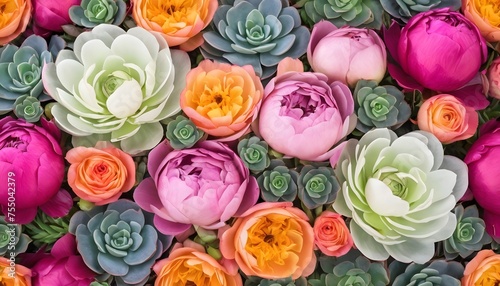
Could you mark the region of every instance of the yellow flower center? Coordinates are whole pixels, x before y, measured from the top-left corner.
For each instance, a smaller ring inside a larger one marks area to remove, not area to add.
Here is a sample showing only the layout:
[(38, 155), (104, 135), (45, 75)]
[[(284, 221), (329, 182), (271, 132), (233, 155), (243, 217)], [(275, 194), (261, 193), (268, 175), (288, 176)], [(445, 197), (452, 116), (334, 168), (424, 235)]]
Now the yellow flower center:
[(474, 2), (476, 10), (481, 14), (482, 18), (489, 22), (492, 26), (500, 27), (500, 2), (497, 0), (478, 0)]
[(247, 230), (248, 238), (244, 249), (250, 254), (256, 258), (258, 267), (263, 271), (272, 271), (273, 265), (291, 265), (289, 258), (295, 257), (300, 251), (302, 247), (302, 235), (296, 230), (300, 228), (297, 222), (289, 217), (279, 214), (271, 214), (264, 217), (259, 218), (255, 224)]
[(14, 0), (0, 0), (0, 28), (3, 28), (9, 24), (13, 14), (17, 12), (19, 7), (18, 5), (18, 1)]
[(193, 25), (199, 16), (201, 7), (208, 1), (192, 0), (148, 0), (146, 6), (146, 18), (153, 22), (157, 23), (162, 29), (165, 34), (174, 33), (178, 30)]
[(0, 285), (3, 286), (26, 286), (26, 280), (21, 276), (17, 273), (14, 274), (14, 278), (9, 276), (10, 267), (4, 267), (0, 266), (0, 274), (1, 272), (0, 279)]
[(225, 280), (223, 274), (221, 273), (216, 274), (217, 270), (215, 269), (207, 263), (202, 261), (198, 259), (192, 259), (188, 258), (173, 261), (172, 268), (177, 270), (175, 272), (176, 274), (172, 281), (174, 286), (197, 286), (195, 285), (202, 286), (200, 285), (220, 286), (224, 285)]
[(490, 267), (490, 268), (483, 272), (479, 279), (473, 284), (476, 286), (495, 286), (500, 285), (500, 264), (494, 264), (494, 265)]

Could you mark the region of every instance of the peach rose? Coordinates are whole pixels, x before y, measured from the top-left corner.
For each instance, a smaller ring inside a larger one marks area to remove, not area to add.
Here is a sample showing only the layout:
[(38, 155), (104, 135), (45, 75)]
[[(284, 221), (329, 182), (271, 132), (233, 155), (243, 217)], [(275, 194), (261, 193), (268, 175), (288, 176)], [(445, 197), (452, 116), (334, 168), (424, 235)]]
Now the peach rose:
[(0, 0), (0, 6), (2, 7), (0, 15), (0, 45), (4, 45), (8, 43), (13, 40), (23, 32), (24, 32), (30, 20), (31, 14), (32, 4), (30, 0)]
[(348, 227), (347, 227), (343, 218), (340, 214), (329, 211), (324, 211), (316, 219), (313, 227), (316, 246), (326, 255), (333, 256), (341, 256), (349, 252), (353, 245), (353, 241), (350, 233)]
[(0, 285), (9, 286), (30, 286), (33, 284), (31, 283), (32, 271), (31, 270), (21, 265), (15, 263), (4, 257), (0, 257)]
[(500, 285), (500, 255), (491, 250), (481, 250), (465, 267), (464, 275), (461, 281), (462, 286), (477, 286)]
[(204, 60), (195, 68), (188, 73), (186, 86), (181, 95), (180, 104), (183, 111), (195, 124), (199, 128), (208, 134), (217, 137), (222, 141), (227, 141), (239, 138), (249, 129), (250, 125), (256, 118), (261, 104), (264, 90), (259, 78), (250, 65), (241, 67), (224, 63), (218, 63), (208, 60)]
[(489, 85), (489, 95), (495, 98), (500, 99), (500, 57), (497, 57), (491, 64), (488, 70), (487, 76)]
[(152, 267), (157, 276), (154, 286), (188, 285), (232, 286), (243, 286), (241, 277), (238, 273), (237, 268), (233, 268), (232, 271), (229, 271), (211, 256), (206, 253), (204, 247), (191, 241), (186, 241), (183, 245), (179, 243), (174, 246), (168, 258), (159, 261)]
[(108, 204), (117, 200), (123, 192), (129, 191), (135, 185), (135, 165), (132, 157), (109, 143), (101, 142), (96, 144), (95, 148), (79, 147), (74, 148), (67, 152), (66, 160), (71, 164), (68, 171), (68, 183), (78, 197), (94, 203), (98, 205)]
[(256, 205), (235, 220), (234, 224), (222, 234), (220, 242), (220, 251), (226, 259), (234, 259), (245, 275), (256, 276), (268, 279), (277, 279), (289, 277), (293, 279), (310, 275), (314, 270), (316, 259), (314, 252), (314, 234), (306, 215), (302, 210), (295, 208), (291, 202), (275, 203), (264, 202)]
[(468, 139), (474, 135), (478, 127), (478, 115), (474, 108), (467, 106), (459, 99), (452, 95), (446, 94), (438, 94), (424, 101), (418, 112), (417, 121), (419, 129), (430, 132), (436, 136), (442, 143), (446, 144), (461, 140)]
[(465, 16), (467, 18), (476, 25), (484, 38), (489, 42), (495, 42), (500, 41), (500, 2), (497, 0), (462, 0), (462, 9)]
[(165, 39), (170, 47), (176, 46), (180, 45), (180, 49), (187, 51), (193, 50), (203, 43), (203, 39), (200, 33), (211, 21), (218, 6), (217, 0), (133, 0), (133, 6), (132, 15), (137, 25), (147, 30), (159, 32)]

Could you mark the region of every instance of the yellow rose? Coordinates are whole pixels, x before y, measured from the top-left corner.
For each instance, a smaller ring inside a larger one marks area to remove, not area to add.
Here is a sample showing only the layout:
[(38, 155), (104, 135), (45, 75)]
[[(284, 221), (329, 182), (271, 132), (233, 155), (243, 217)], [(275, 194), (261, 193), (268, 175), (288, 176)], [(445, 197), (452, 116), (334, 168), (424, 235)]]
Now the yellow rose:
[(23, 32), (24, 32), (29, 22), (31, 15), (31, 9), (32, 5), (30, 0), (0, 0), (0, 45), (4, 45), (7, 44), (18, 36)]
[(200, 33), (211, 21), (218, 6), (217, 0), (133, 0), (133, 6), (132, 15), (137, 25), (147, 30), (159, 32), (165, 39), (170, 47), (180, 45), (180, 49), (187, 51), (193, 50), (203, 43), (203, 39)]
[(464, 15), (477, 26), (479, 30), (485, 39), (490, 42), (495, 42), (500, 41), (500, 2), (497, 0), (462, 0), (462, 7)]

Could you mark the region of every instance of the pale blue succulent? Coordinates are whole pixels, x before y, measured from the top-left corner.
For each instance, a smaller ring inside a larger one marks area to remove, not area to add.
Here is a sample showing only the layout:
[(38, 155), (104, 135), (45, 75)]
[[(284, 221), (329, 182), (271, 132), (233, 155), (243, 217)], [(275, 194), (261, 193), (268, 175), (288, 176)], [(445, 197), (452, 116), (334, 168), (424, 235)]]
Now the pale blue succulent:
[(142, 211), (136, 203), (125, 199), (121, 199), (108, 205), (95, 207), (89, 211), (78, 211), (71, 219), (68, 231), (76, 236), (77, 248), (87, 266), (98, 274), (97, 281), (107, 281), (111, 276), (118, 286), (143, 285), (148, 281), (151, 272), (151, 268), (155, 262), (171, 244), (172, 237), (161, 234), (153, 227), (153, 215)]
[(380, 0), (382, 6), (384, 10), (394, 18), (398, 19), (402, 22), (406, 23), (412, 17), (419, 13), (428, 11), (430, 10), (448, 7), (455, 11), (459, 10), (461, 6), (461, 0), (401, 0)]
[(124, 20), (126, 16), (126, 3), (122, 0), (82, 0), (80, 5), (72, 6), (69, 10), (70, 19), (76, 24), (88, 28), (93, 28), (99, 24), (104, 23), (116, 25), (120, 25)]
[(275, 73), (278, 62), (287, 57), (297, 58), (303, 55), (306, 51), (310, 36), (309, 30), (301, 24), (301, 20), (297, 9), (290, 6), (286, 0), (237, 0), (233, 1), (223, 1), (223, 5), (219, 6), (213, 18), (212, 29), (203, 34), (205, 42), (201, 47), (201, 53), (206, 58), (221, 62), (229, 63), (241, 66), (246, 65), (251, 65), (259, 76), (264, 79), (268, 78)]
[(389, 266), (389, 270), (393, 286), (459, 286), (461, 285), (460, 280), (463, 276), (464, 268), (460, 263), (454, 261), (450, 262), (442, 260), (436, 260), (431, 263), (421, 264), (412, 263), (408, 265), (397, 261), (392, 262)]
[(45, 93), (42, 81), (42, 70), (45, 64), (53, 61), (61, 49), (65, 46), (65, 42), (59, 37), (53, 37), (48, 45), (44, 38), (35, 35), (31, 35), (18, 47), (12, 44), (8, 44), (0, 48), (0, 115), (5, 114), (13, 110), (15, 101), (21, 96), (28, 95), (38, 99), (40, 101), (45, 101), (51, 98)]

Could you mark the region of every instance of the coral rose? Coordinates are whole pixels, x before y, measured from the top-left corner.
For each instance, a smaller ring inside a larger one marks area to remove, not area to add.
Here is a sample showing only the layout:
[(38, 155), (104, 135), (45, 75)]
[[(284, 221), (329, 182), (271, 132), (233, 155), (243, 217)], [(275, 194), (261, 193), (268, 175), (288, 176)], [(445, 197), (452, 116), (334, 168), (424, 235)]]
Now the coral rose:
[(199, 128), (208, 134), (217, 137), (224, 137), (220, 140), (228, 141), (240, 138), (247, 130), (256, 117), (263, 97), (264, 90), (259, 78), (255, 73), (251, 66), (245, 66), (241, 67), (234, 65), (213, 62), (209, 60), (204, 60), (195, 68), (190, 71), (187, 76), (187, 84), (181, 95), (180, 104), (183, 111)]
[(320, 216), (315, 219), (313, 230), (314, 230), (315, 244), (321, 251), (323, 253), (330, 256), (341, 256), (349, 252), (353, 245), (353, 240), (342, 216), (337, 213), (329, 211), (323, 211)]
[(152, 267), (158, 277), (155, 282), (154, 286), (190, 285), (230, 286), (243, 286), (241, 277), (235, 268), (230, 271), (211, 256), (206, 253), (204, 247), (191, 241), (186, 241), (184, 245), (176, 244), (167, 258), (159, 261)]
[(32, 271), (31, 270), (21, 265), (15, 263), (4, 257), (0, 257), (0, 285), (13, 286), (30, 286), (33, 284), (31, 283)]
[(2, 8), (0, 15), (0, 45), (4, 45), (8, 43), (24, 32), (30, 20), (31, 16), (31, 11), (32, 5), (30, 0), (0, 0), (0, 4)]
[(478, 115), (473, 107), (466, 106), (461, 100), (452, 95), (446, 94), (439, 94), (428, 99), (423, 103), (418, 112), (417, 120), (419, 129), (430, 132), (438, 138), (442, 143), (447, 144), (457, 141), (467, 139), (474, 135), (478, 127)]
[(465, 16), (476, 25), (484, 38), (489, 42), (495, 42), (500, 41), (500, 3), (496, 0), (462, 0), (462, 9)]
[(137, 25), (147, 30), (152, 31), (160, 32), (167, 42), (170, 47), (180, 45), (181, 50), (192, 51), (203, 43), (203, 39), (200, 33), (211, 21), (218, 6), (217, 0), (154, 0), (150, 1), (146, 0), (133, 0), (133, 6), (132, 15)]
[(258, 204), (251, 208), (240, 217), (236, 219), (233, 225), (223, 233), (220, 242), (220, 251), (226, 259), (234, 259), (245, 275), (256, 276), (267, 279), (277, 279), (290, 277), (294, 279), (311, 274), (314, 270), (316, 259), (314, 252), (314, 234), (306, 215), (302, 210), (295, 208), (291, 202), (275, 203), (266, 202)]
[(491, 64), (488, 70), (487, 76), (489, 85), (489, 95), (497, 99), (500, 99), (500, 57), (496, 57)]
[(465, 268), (464, 275), (461, 281), (463, 286), (478, 286), (499, 285), (500, 281), (500, 255), (488, 249), (489, 250), (482, 250), (467, 264)]
[(131, 156), (110, 144), (105, 142), (98, 142), (94, 148), (78, 147), (71, 149), (66, 156), (67, 161), (71, 164), (68, 171), (68, 183), (78, 197), (94, 203), (97, 205), (103, 205), (108, 204), (117, 200), (123, 192), (129, 191), (135, 185), (135, 165)]

